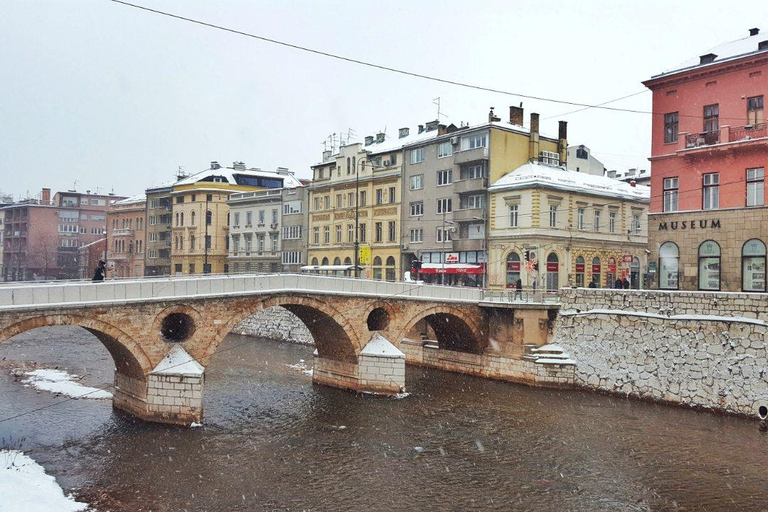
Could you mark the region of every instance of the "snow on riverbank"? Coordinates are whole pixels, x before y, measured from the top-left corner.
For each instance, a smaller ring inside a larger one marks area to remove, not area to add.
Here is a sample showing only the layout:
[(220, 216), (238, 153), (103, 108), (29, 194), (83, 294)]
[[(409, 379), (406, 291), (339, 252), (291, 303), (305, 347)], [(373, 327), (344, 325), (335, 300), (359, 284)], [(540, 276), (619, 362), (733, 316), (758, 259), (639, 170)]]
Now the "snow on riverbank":
[(76, 502), (72, 497), (66, 497), (54, 477), (46, 474), (44, 468), (38, 464), (31, 458), (16, 450), (0, 450), (0, 510), (7, 511), (40, 512), (70, 512), (83, 511), (87, 509), (86, 504)]
[(112, 399), (112, 393), (95, 388), (84, 386), (74, 380), (80, 377), (60, 370), (46, 369), (38, 369), (33, 371), (24, 372), (25, 377), (23, 381), (24, 385), (30, 385), (38, 389), (61, 394), (74, 398), (105, 399)]
[(302, 358), (299, 363), (291, 365), (287, 364), (285, 366), (294, 370), (300, 371), (304, 374), (309, 376), (313, 375), (313, 369), (309, 368), (306, 363)]

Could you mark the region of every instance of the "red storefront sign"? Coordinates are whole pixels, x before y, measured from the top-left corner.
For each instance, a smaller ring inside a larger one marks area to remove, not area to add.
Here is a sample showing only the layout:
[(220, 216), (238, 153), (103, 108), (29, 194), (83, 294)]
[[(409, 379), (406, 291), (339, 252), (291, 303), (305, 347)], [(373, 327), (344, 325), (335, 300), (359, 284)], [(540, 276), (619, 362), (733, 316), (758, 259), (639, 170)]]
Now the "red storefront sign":
[(609, 258), (608, 261), (608, 272), (615, 275), (617, 267), (616, 264), (616, 260), (613, 258)]
[(577, 263), (576, 266), (576, 273), (584, 273), (585, 271), (585, 264), (583, 263)]
[(625, 263), (632, 263), (633, 259), (633, 255), (629, 254), (624, 254), (622, 258), (622, 261)]
[(445, 265), (439, 264), (423, 264), (419, 272), (420, 275), (427, 274), (459, 274), (482, 275), (485, 269), (484, 264), (450, 264), (446, 263)]
[(521, 269), (521, 263), (519, 262), (509, 262), (508, 265), (508, 271), (513, 272), (519, 272)]
[(601, 270), (601, 265), (594, 265), (593, 263), (592, 268), (592, 273), (595, 274), (600, 274)]
[(559, 264), (555, 262), (548, 262), (547, 265), (547, 272), (557, 272), (559, 269)]

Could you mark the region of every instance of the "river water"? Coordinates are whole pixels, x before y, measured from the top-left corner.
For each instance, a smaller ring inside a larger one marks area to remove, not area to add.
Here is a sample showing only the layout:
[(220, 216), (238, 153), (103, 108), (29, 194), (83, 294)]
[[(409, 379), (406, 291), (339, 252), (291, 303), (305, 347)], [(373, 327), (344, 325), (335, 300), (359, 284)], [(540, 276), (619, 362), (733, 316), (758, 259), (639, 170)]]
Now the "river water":
[[(111, 384), (113, 363), (107, 351), (92, 335), (76, 327), (38, 328), (0, 345), (0, 436), (30, 453), (64, 488), (120, 511), (268, 511), (513, 510), (550, 511), (632, 511), (655, 510), (768, 511), (768, 435), (759, 433), (755, 421), (574, 391), (545, 390), (416, 367), (407, 368), (406, 381), (410, 395), (400, 399), (379, 398), (318, 386), (298, 366), (303, 359), (311, 366), (312, 347), (231, 335), (218, 350), (206, 372), (204, 427), (191, 429), (152, 425), (112, 410), (109, 400), (70, 400), (24, 386), (9, 373), (18, 361), (61, 367), (85, 376), (84, 384), (98, 387)], [(9, 421), (2, 419), (36, 409), (41, 409)]]

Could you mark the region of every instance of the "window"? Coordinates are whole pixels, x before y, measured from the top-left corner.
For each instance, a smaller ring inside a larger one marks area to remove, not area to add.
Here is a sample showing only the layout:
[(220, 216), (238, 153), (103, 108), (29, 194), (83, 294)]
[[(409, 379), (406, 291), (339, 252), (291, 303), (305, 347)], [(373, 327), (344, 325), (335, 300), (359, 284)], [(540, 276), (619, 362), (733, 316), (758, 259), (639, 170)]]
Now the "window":
[(452, 169), (448, 169), (444, 170), (437, 171), (437, 182), (438, 186), (448, 185), (452, 183)]
[(282, 264), (285, 265), (297, 264), (301, 264), (301, 252), (282, 252)]
[(746, 174), (747, 183), (746, 188), (746, 194), (747, 198), (746, 203), (747, 206), (764, 206), (764, 168), (755, 168), (753, 169), (747, 169)]
[(587, 149), (583, 146), (579, 146), (576, 151), (576, 158), (581, 159), (588, 160), (588, 153)]
[(584, 222), (585, 208), (578, 208), (577, 213), (577, 229), (579, 230), (583, 230), (584, 228)]
[(466, 204), (467, 209), (481, 209), (485, 207), (485, 194), (476, 194), (474, 195), (469, 195), (467, 198), (467, 206)]
[(212, 240), (211, 235), (206, 235), (205, 238), (205, 248), (207, 249), (211, 249), (212, 245), (211, 246)]
[(298, 226), (285, 226), (282, 231), (282, 235), (284, 239), (302, 239), (302, 226), (300, 225)]
[(194, 235), (191, 235), (190, 238), (190, 244), (189, 246), (190, 252), (194, 252), (195, 250), (195, 245), (196, 239)]
[(321, 198), (319, 197), (314, 197), (314, 210), (317, 211), (321, 210)]
[(575, 265), (576, 287), (585, 287), (585, 260), (583, 256), (578, 256), (575, 261)]
[(742, 290), (748, 292), (765, 292), (766, 288), (766, 246), (760, 239), (753, 239), (746, 242), (742, 249)]
[(410, 183), (410, 189), (413, 190), (420, 190), (424, 188), (424, 179), (423, 174), (421, 174), (417, 175), (411, 176)]
[(382, 222), (376, 222), (375, 225), (375, 242), (382, 242), (383, 240), (383, 231)]
[(325, 210), (331, 209), (331, 197), (329, 196), (325, 196), (324, 199)]
[(348, 237), (348, 242), (353, 242), (354, 240), (354, 226), (353, 224), (349, 224), (347, 225)]
[(258, 253), (262, 253), (264, 250), (264, 244), (265, 238), (264, 234), (260, 234), (258, 235), (257, 236), (257, 247)]
[(342, 194), (337, 194), (336, 197), (336, 208), (338, 209), (343, 207)]
[(410, 163), (413, 164), (424, 162), (425, 158), (425, 152), (424, 148), (418, 148), (410, 151)]
[(679, 181), (677, 177), (665, 178), (663, 182), (663, 212), (673, 212), (678, 210), (678, 193)]
[[(246, 220), (245, 224), (247, 228), (248, 227), (252, 226), (253, 216), (251, 211), (247, 211), (249, 212), (246, 212)], [(263, 224), (263, 212), (261, 212), (259, 224)]]
[(206, 197), (206, 201), (209, 202), (213, 201), (213, 194), (207, 194)]
[(717, 104), (712, 105), (704, 106), (703, 111), (704, 122), (704, 126), (703, 130), (708, 133), (714, 133), (719, 131), (719, 105)]
[(330, 226), (325, 226), (324, 229), (323, 243), (325, 244), (329, 244), (330, 242)]
[(252, 235), (247, 235), (244, 237), (245, 241), (245, 250), (247, 255), (251, 253), (252, 249)]
[(342, 227), (341, 225), (337, 225), (336, 228), (336, 243), (342, 243)]
[(639, 214), (633, 214), (632, 220), (631, 231), (634, 234), (640, 234), (641, 230), (641, 215)]
[[(506, 259), (506, 286), (509, 290), (515, 288), (517, 282), (520, 278), (521, 266), (521, 259), (519, 254), (513, 251), (509, 253)], [(515, 297), (519, 299), (523, 297)]]
[(234, 227), (239, 227), (240, 223), (240, 212), (236, 212), (234, 215)]
[(290, 201), (283, 204), (283, 215), (302, 213), (302, 203), (299, 199), (294, 201)]
[(465, 176), (462, 177), (465, 179), (479, 179), (484, 177), (484, 164), (476, 164), (465, 167), (465, 172), (466, 170)]
[(438, 158), (442, 158), (452, 156), (452, 145), (450, 141), (446, 141), (438, 144)]
[(423, 201), (418, 201), (420, 202), (416, 202), (410, 203), (410, 216), (419, 216), (423, 215), (424, 211)]
[(474, 149), (482, 147), (487, 147), (487, 131), (482, 133), (469, 135), (461, 138), (460, 145), (462, 151)]
[(704, 242), (700, 245), (698, 254), (699, 258), (699, 290), (705, 290), (716, 291), (720, 290), (720, 248), (716, 241), (709, 240)]
[(593, 229), (596, 233), (600, 231), (600, 223), (601, 211), (599, 210), (595, 210), (594, 213), (594, 218)]
[(678, 128), (679, 116), (678, 112), (671, 113), (665, 114), (664, 119), (664, 143), (672, 143), (677, 142), (678, 138)]
[(347, 206), (351, 208), (355, 206), (354, 201), (355, 193), (353, 192), (349, 192), (347, 195)]
[(397, 165), (397, 154), (393, 154), (389, 156), (390, 162), (390, 166), (394, 166)]
[(421, 228), (417, 228), (415, 229), (410, 229), (409, 235), (409, 239), (411, 243), (419, 243), (423, 242), (423, 229)]
[(384, 189), (379, 188), (381, 189), (376, 189), (376, 204), (379, 205), (383, 204), (384, 200)]
[(360, 223), (359, 226), (359, 242), (361, 243), (365, 243), (366, 241), (366, 234), (367, 232), (365, 223)]
[(552, 227), (557, 227), (557, 212), (558, 206), (553, 204), (549, 206), (549, 226)]
[(360, 192), (360, 199), (359, 204), (361, 207), (365, 207), (367, 203), (367, 191), (363, 190), (361, 191)]
[(763, 123), (764, 119), (763, 110), (763, 96), (758, 96), (754, 97), (747, 98), (747, 125), (754, 125)]
[(194, 202), (196, 201), (196, 194), (192, 194), (191, 197), (191, 201)]
[(278, 222), (278, 209), (272, 209), (271, 219), (271, 223), (273, 224), (277, 224)]
[(272, 233), (270, 234), (271, 242), (271, 251), (272, 253), (276, 253), (278, 249), (278, 238), (277, 233)]
[(396, 242), (396, 222), (394, 221), (389, 221), (388, 224), (388, 241), (391, 242)]
[(389, 202), (391, 203), (395, 203), (396, 201), (396, 187), (390, 187), (389, 190)]
[(452, 210), (452, 200), (449, 198), (442, 198), (437, 200), (437, 214), (450, 213)]
[(519, 205), (515, 204), (513, 205), (509, 205), (510, 218), (509, 216), (510, 223), (509, 228), (517, 228), (519, 224)]
[(703, 174), (703, 209), (710, 210), (719, 208), (719, 173)]
[(437, 230), (437, 242), (446, 242), (451, 240), (451, 232), (452, 228), (446, 228), (438, 227)]
[(616, 223), (616, 219), (617, 213), (615, 212), (609, 212), (609, 232), (611, 233), (615, 233)]
[(320, 232), (319, 227), (314, 227), (313, 230), (313, 244), (315, 245), (319, 245), (319, 234)]

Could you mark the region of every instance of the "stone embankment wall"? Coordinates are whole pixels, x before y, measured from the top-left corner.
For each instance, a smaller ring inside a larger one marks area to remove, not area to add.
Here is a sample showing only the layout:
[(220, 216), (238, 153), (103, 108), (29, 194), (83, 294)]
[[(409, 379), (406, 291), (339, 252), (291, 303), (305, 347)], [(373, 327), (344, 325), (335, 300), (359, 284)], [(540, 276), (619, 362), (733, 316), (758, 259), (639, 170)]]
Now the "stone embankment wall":
[(591, 388), (645, 398), (756, 416), (759, 406), (768, 404), (768, 355), (766, 349), (766, 334), (768, 330), (768, 296), (761, 294), (572, 289), (561, 292), (562, 305), (555, 329), (553, 342), (563, 348), (576, 362), (575, 384)]
[(303, 322), (294, 314), (281, 307), (269, 307), (245, 319), (234, 328), (232, 332), (236, 334), (274, 339), (282, 341), (289, 341), (295, 343), (313, 345), (314, 341), (311, 334)]

